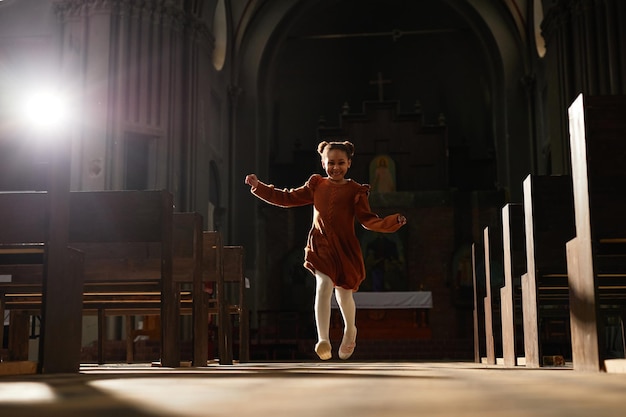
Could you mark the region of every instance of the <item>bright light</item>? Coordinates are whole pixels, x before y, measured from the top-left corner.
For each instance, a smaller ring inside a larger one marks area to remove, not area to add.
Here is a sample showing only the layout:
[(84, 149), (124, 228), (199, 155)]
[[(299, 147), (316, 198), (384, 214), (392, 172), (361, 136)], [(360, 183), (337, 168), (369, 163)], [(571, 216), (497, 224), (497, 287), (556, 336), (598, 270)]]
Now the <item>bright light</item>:
[(0, 384), (0, 404), (11, 403), (27, 403), (29, 404), (55, 401), (57, 397), (53, 390), (46, 384), (35, 382), (9, 382)]
[(68, 122), (69, 111), (68, 104), (62, 95), (56, 92), (51, 91), (39, 90), (26, 95), (20, 109), (21, 117), (27, 127), (44, 132), (61, 127)]

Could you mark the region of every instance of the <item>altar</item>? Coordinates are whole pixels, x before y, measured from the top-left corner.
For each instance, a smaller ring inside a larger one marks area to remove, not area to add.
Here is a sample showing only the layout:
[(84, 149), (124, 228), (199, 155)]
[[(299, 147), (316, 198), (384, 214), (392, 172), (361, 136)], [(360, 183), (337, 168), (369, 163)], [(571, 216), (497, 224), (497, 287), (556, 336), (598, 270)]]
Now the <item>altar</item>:
[[(404, 339), (431, 338), (431, 331), (428, 321), (428, 310), (433, 307), (432, 293), (427, 291), (406, 292), (358, 292), (354, 294), (355, 303), (357, 308), (356, 323), (358, 330), (358, 338), (369, 339)], [(343, 321), (334, 296), (331, 301), (332, 310), (330, 335), (332, 339), (341, 339), (343, 331)]]

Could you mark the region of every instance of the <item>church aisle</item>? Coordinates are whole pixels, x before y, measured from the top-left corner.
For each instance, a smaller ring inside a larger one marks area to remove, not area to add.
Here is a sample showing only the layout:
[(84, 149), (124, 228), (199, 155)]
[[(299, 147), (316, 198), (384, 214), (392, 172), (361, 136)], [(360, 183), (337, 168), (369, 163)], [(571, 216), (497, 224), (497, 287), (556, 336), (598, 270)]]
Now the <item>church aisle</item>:
[(330, 362), (255, 363), (226, 366), (213, 365), (206, 368), (152, 368), (148, 366), (115, 365), (83, 367), (79, 375), (35, 375), (0, 378), (0, 415), (14, 417), (37, 416), (114, 416), (119, 417), (142, 416), (202, 416), (345, 417), (349, 416), (370, 417), (439, 416), (443, 417), (548, 416), (588, 417), (621, 416), (626, 415), (626, 374), (586, 373), (574, 372), (570, 368), (514, 369), (463, 362)]

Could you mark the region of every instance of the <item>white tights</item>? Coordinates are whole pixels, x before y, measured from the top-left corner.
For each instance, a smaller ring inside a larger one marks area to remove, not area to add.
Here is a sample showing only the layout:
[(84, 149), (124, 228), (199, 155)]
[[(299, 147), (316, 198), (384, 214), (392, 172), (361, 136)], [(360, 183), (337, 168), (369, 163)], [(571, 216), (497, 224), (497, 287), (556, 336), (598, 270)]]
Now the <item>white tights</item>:
[[(331, 311), (331, 298), (334, 285), (330, 277), (316, 270), (316, 283), (315, 306), (314, 305), (318, 337), (318, 341), (330, 341), (329, 334)], [(356, 329), (355, 322), (356, 308), (353, 296), (353, 291), (339, 287), (335, 287), (335, 294), (344, 322), (344, 335), (349, 334), (354, 335), (350, 337), (356, 337)]]

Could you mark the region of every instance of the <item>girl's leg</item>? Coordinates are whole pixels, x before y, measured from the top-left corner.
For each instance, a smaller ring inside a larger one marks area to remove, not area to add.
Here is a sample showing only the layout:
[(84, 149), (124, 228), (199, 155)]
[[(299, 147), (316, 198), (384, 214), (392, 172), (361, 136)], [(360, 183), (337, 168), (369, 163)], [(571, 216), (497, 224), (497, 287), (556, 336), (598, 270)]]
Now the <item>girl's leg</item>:
[(355, 324), (356, 308), (353, 296), (353, 291), (338, 287), (335, 290), (336, 298), (342, 314), (344, 322), (344, 332), (341, 345), (339, 349), (339, 357), (342, 359), (348, 359), (354, 351), (356, 344), (357, 329)]
[(332, 292), (334, 285), (330, 277), (318, 271), (315, 274), (316, 279), (315, 310), (315, 315), (318, 337), (318, 342), (315, 347), (315, 351), (321, 360), (329, 360), (332, 356), (329, 334), (330, 321), (331, 313), (331, 302)]

